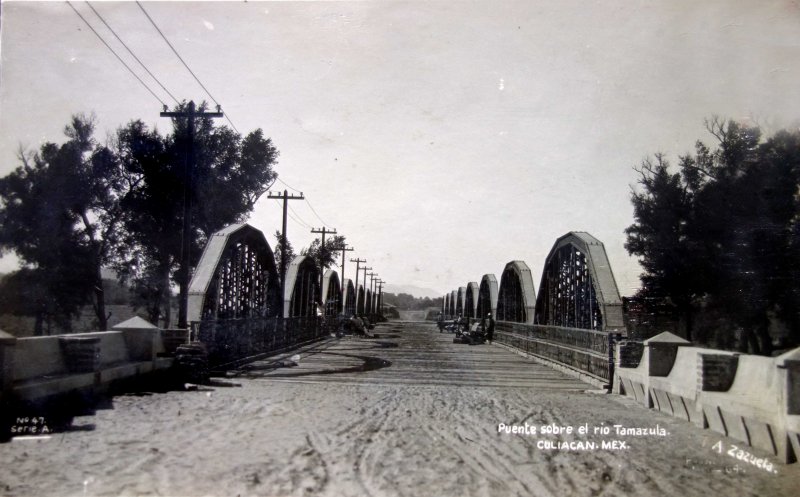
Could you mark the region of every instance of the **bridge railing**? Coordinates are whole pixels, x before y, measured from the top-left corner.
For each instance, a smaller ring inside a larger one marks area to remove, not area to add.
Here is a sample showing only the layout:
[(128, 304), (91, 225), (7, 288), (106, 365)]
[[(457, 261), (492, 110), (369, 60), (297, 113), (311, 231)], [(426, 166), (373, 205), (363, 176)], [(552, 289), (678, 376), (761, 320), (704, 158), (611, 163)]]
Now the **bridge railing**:
[(598, 384), (609, 385), (613, 378), (613, 342), (614, 334), (600, 331), (552, 326), (527, 324), (503, 321), (498, 321), (496, 325), (495, 340), (525, 353), (545, 359), (565, 366), (587, 376)]
[(315, 316), (309, 317), (279, 318), (254, 317), (237, 319), (207, 320), (192, 324), (192, 339), (206, 344), (209, 356), (209, 365), (216, 366), (230, 363), (260, 354), (279, 350), (316, 339), (324, 335), (324, 330)]

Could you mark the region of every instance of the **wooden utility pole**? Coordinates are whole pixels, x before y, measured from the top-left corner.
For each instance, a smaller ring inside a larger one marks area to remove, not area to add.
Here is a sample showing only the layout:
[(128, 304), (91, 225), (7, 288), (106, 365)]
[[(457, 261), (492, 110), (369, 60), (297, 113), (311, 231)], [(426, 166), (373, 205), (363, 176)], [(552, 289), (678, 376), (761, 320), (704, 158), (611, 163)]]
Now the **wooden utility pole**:
[(379, 309), (378, 311), (379, 315), (383, 316), (382, 309), (382, 290), (383, 284), (387, 283), (381, 279), (382, 280), (378, 280), (378, 286), (379, 284), (378, 293), (379, 291), (378, 304)]
[[(375, 278), (377, 275), (377, 273), (372, 272), (368, 274), (370, 277), (371, 300), (369, 305), (370, 311), (374, 311), (374, 301), (375, 297), (374, 282)], [(366, 280), (366, 276), (365, 274), (365, 278)]]
[(283, 199), (283, 209), (282, 228), (280, 272), (281, 278), (281, 303), (280, 307), (281, 311), (281, 315), (283, 318), (283, 311), (284, 307), (283, 303), (285, 298), (285, 279), (287, 263), (286, 262), (287, 238), (287, 216), (288, 200), (301, 200), (305, 198), (301, 191), (299, 196), (291, 195), (288, 194), (287, 190), (284, 190), (282, 194), (278, 193), (269, 192), (268, 197), (270, 199)]
[(192, 184), (193, 172), (195, 164), (194, 146), (195, 124), (195, 118), (220, 118), (224, 116), (219, 105), (216, 112), (207, 112), (203, 110), (197, 110), (194, 102), (190, 101), (184, 111), (168, 112), (166, 104), (160, 114), (161, 117), (178, 118), (187, 118), (187, 140), (184, 152), (184, 170), (182, 236), (179, 275), (179, 287), (180, 291), (179, 304), (178, 328), (188, 328), (187, 316), (188, 302), (188, 289), (190, 281), (191, 251), (192, 240), (191, 219), (192, 197), (193, 193)]
[(367, 298), (366, 291), (367, 291), (366, 284), (367, 271), (373, 269), (370, 267), (366, 267), (361, 268), (364, 272), (364, 277), (363, 279), (365, 288), (364, 293), (364, 311), (366, 312), (368, 304), (367, 303), (366, 296)]
[(341, 275), (342, 285), (344, 285), (345, 275), (345, 258), (346, 252), (355, 250), (352, 247), (348, 248), (345, 243), (345, 245), (340, 249), (342, 252), (342, 256)]
[(350, 262), (354, 262), (357, 264), (356, 277), (355, 283), (356, 299), (356, 307), (357, 305), (357, 298), (358, 286), (359, 268), (361, 263), (365, 263), (367, 261), (364, 259), (356, 258), (358, 259), (350, 259)]
[[(336, 229), (328, 230), (324, 227), (320, 229), (316, 229), (312, 228), (311, 231), (312, 234), (321, 234), (321, 242), (319, 254), (320, 276), (320, 292), (322, 292), (324, 267), (324, 263), (323, 259), (325, 254), (325, 234), (337, 234)], [(321, 295), (321, 299), (324, 300), (325, 296)]]

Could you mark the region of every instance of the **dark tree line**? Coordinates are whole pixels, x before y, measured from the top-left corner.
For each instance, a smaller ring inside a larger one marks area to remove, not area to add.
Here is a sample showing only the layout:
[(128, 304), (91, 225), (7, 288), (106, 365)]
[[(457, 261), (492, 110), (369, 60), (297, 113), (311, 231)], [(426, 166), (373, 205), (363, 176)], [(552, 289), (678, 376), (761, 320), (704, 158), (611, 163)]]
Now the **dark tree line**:
[(438, 297), (433, 299), (426, 297), (422, 298), (416, 297), (410, 294), (402, 293), (397, 294), (385, 292), (384, 291), (383, 296), (384, 303), (389, 304), (403, 310), (425, 310), (432, 307), (442, 308), (443, 301), (442, 297)]
[[(184, 185), (188, 183), (192, 197), (191, 224), (192, 264), (196, 263), (206, 240), (213, 232), (229, 224), (243, 221), (277, 176), (273, 169), (279, 152), (259, 128), (243, 137), (224, 126), (216, 127), (210, 118), (197, 118), (194, 143), (195, 166), (190, 177), (184, 174), (188, 143), (187, 122), (180, 118), (173, 118), (174, 133), (163, 135), (136, 119), (120, 129), (104, 145), (95, 141), (93, 118), (75, 115), (65, 130), (67, 140), (64, 144), (46, 143), (35, 153), (19, 152), (20, 165), (0, 181), (0, 251), (13, 251), (22, 259), (23, 269), (4, 280), (3, 293), (15, 293), (21, 302), (0, 302), (1, 311), (36, 316), (36, 334), (42, 334), (45, 321), (69, 332), (71, 319), (87, 304), (93, 305), (99, 330), (108, 328), (101, 268), (110, 267), (133, 289), (136, 305), (146, 310), (150, 322), (169, 324), (171, 287), (175, 284), (181, 253)], [(185, 110), (185, 103), (175, 109)]]
[(760, 129), (716, 118), (706, 122), (707, 130), (719, 141), (714, 149), (698, 140), (694, 153), (679, 157), (677, 169), (673, 169), (662, 154), (646, 160), (636, 169), (640, 173), (639, 188), (632, 193), (635, 223), (626, 229), (628, 253), (639, 257), (644, 270), (639, 299), (672, 304), (680, 317), (681, 328), (688, 339), (717, 346), (768, 355), (776, 347), (800, 344), (800, 176), (800, 132), (785, 130), (763, 140)]

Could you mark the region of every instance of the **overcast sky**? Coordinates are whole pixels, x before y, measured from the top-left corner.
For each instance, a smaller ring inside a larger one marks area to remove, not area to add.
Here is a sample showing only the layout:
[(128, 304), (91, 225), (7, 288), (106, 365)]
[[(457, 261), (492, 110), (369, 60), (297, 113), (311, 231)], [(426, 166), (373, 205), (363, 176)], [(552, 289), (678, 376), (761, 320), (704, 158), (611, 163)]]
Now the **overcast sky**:
[[(767, 132), (798, 124), (800, 113), (800, 11), (797, 1), (625, 1), (496, 2), (145, 2), (144, 7), (242, 133), (261, 127), (280, 150), (279, 178), (304, 193), (313, 207), (295, 200), (288, 235), (295, 247), (307, 246), (314, 237), (307, 226), (336, 228), (357, 250), (347, 255), (363, 258), (385, 280), (393, 284), (418, 286), (445, 293), (491, 272), (499, 277), (507, 261), (523, 260), (531, 267), (537, 292), (545, 258), (556, 238), (570, 231), (587, 231), (604, 242), (621, 294), (630, 296), (638, 286), (639, 265), (625, 252), (623, 230), (633, 222), (629, 191), (638, 179), (633, 167), (657, 151), (672, 159), (691, 151), (697, 138), (713, 143), (702, 122), (713, 115), (764, 125)], [(19, 145), (35, 150), (43, 141), (64, 141), (61, 131), (72, 113), (95, 113), (100, 140), (134, 117), (168, 132), (169, 122), (159, 117), (160, 105), (109, 52), (66, 3), (2, 2), (0, 114), (0, 176), (14, 170)], [(179, 99), (209, 100), (133, 2), (92, 4), (161, 82)], [(85, 3), (74, 2), (76, 8), (167, 104), (173, 102), (126, 53)], [(280, 205), (263, 197), (249, 222), (269, 235), (280, 228)], [(0, 272), (15, 268), (15, 258), (3, 257)], [(345, 277), (354, 278), (354, 266), (348, 263)]]

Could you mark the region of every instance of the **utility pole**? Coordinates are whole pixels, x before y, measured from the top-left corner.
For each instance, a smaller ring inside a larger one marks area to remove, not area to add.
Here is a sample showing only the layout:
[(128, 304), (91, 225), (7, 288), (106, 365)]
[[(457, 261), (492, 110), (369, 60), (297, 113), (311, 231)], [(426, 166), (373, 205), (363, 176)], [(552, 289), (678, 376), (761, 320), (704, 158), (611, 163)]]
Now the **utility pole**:
[(370, 277), (371, 302), (369, 303), (370, 311), (374, 311), (374, 305), (375, 293), (374, 286), (373, 286), (375, 278), (377, 275), (377, 273), (372, 272), (368, 274)]
[[(326, 250), (325, 245), (325, 234), (337, 234), (336, 229), (328, 230), (324, 227), (320, 229), (316, 229), (312, 228), (311, 231), (312, 234), (321, 234), (321, 242), (319, 255), (320, 269), (320, 292), (322, 292), (323, 281), (324, 265), (323, 259)], [(325, 296), (321, 295), (321, 299), (325, 300)]]
[(168, 111), (168, 106), (164, 106), (159, 117), (182, 118), (187, 118), (187, 140), (184, 151), (183, 204), (182, 235), (179, 276), (179, 287), (180, 291), (179, 304), (178, 328), (188, 328), (187, 316), (188, 302), (188, 289), (190, 281), (191, 251), (192, 238), (191, 221), (192, 195), (193, 195), (192, 180), (195, 163), (194, 146), (195, 118), (220, 118), (224, 116), (219, 105), (216, 112), (207, 112), (203, 110), (197, 110), (194, 102), (190, 101), (185, 110), (172, 112)]
[(361, 268), (364, 272), (364, 284), (365, 288), (364, 293), (364, 310), (366, 314), (368, 304), (367, 301), (366, 296), (367, 298), (366, 291), (367, 291), (366, 284), (367, 271), (372, 269), (370, 266), (369, 268), (365, 266), (365, 267)]
[(350, 251), (354, 251), (354, 248), (350, 247), (351, 248), (347, 248), (346, 244), (340, 249), (342, 253), (341, 277), (342, 283), (343, 284), (344, 284), (345, 274), (345, 258), (346, 252)]
[(355, 262), (357, 264), (356, 277), (355, 283), (356, 301), (356, 313), (357, 315), (358, 307), (358, 285), (359, 269), (361, 262), (365, 263), (367, 261), (364, 259), (356, 258), (358, 259), (350, 259), (351, 262)]
[(379, 286), (378, 290), (379, 294), (378, 301), (379, 311), (379, 315), (383, 316), (382, 311), (382, 288), (384, 283), (387, 283), (381, 279), (382, 280), (378, 280), (378, 284)]
[(270, 199), (283, 199), (283, 209), (282, 228), (280, 272), (281, 276), (281, 303), (280, 307), (281, 311), (281, 315), (283, 318), (283, 304), (285, 297), (285, 279), (287, 263), (286, 262), (287, 238), (287, 216), (288, 200), (302, 200), (305, 198), (301, 191), (299, 196), (291, 195), (288, 194), (287, 190), (284, 190), (282, 194), (278, 193), (269, 192), (268, 197)]

